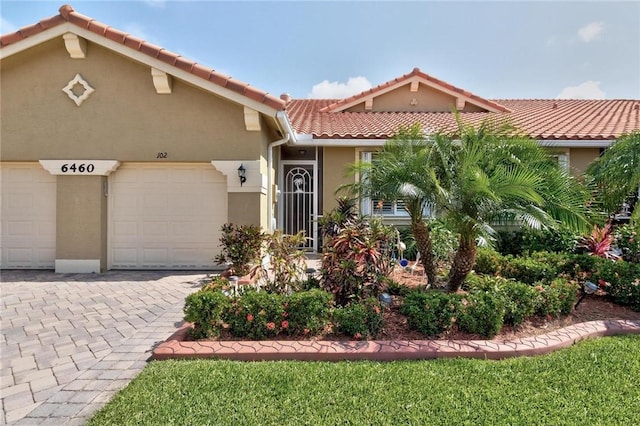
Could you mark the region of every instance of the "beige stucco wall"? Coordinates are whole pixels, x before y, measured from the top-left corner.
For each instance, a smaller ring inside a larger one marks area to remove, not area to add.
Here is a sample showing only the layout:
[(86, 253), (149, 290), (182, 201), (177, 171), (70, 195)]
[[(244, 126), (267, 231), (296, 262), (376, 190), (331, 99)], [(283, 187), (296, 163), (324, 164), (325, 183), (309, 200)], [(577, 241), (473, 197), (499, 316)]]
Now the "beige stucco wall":
[[(64, 46), (62, 36), (43, 44), (2, 60), (1, 91), (2, 125), (1, 132), (2, 144), (0, 153), (4, 161), (30, 161), (42, 159), (117, 159), (121, 161), (209, 161), (213, 159), (257, 159), (265, 153), (269, 138), (265, 125), (261, 132), (250, 132), (245, 129), (243, 107), (177, 80), (173, 79), (173, 93), (166, 95), (157, 94), (153, 85), (150, 68), (132, 61), (95, 44), (89, 43), (86, 59), (71, 59)], [(96, 90), (79, 108), (61, 89), (78, 73)], [(159, 152), (167, 153), (166, 159), (157, 159)]]
[(233, 192), (228, 194), (228, 221), (237, 225), (253, 225), (260, 226), (263, 230), (267, 230), (266, 215), (266, 197), (259, 197), (254, 193), (249, 193)]
[(599, 148), (571, 148), (569, 154), (569, 161), (571, 169), (572, 174), (577, 175), (581, 174), (587, 169), (588, 165), (596, 159), (599, 155)]
[[(376, 96), (373, 101), (372, 111), (397, 111), (410, 112), (414, 111), (427, 112), (450, 112), (456, 105), (456, 98), (424, 84), (420, 84), (417, 92), (410, 92), (410, 83), (389, 92)], [(366, 111), (364, 102), (348, 109), (348, 111), (357, 112)], [(467, 103), (462, 111), (482, 111), (482, 109), (471, 104)], [(415, 100), (415, 105), (410, 104)]]
[(341, 185), (355, 182), (355, 176), (348, 176), (347, 170), (347, 166), (356, 161), (356, 149), (349, 147), (324, 147), (324, 166), (323, 175), (324, 179), (322, 183), (323, 201), (323, 208), (324, 212), (328, 212), (337, 206), (335, 190)]
[[(0, 107), (2, 123), (0, 127), (0, 158), (4, 161), (35, 161), (43, 159), (111, 159), (123, 162), (209, 162), (213, 160), (259, 160), (266, 165), (267, 145), (278, 138), (261, 116), (261, 131), (246, 131), (243, 107), (177, 79), (172, 78), (172, 94), (156, 94), (149, 67), (88, 41), (86, 59), (71, 59), (65, 48), (62, 36), (52, 40), (2, 60), (0, 79)], [(107, 199), (103, 196), (102, 183), (105, 178), (98, 176), (57, 176), (57, 259), (100, 259), (102, 268), (107, 265)], [(229, 211), (236, 212), (236, 216), (229, 215), (229, 219), (267, 227), (266, 195), (257, 192), (229, 194)], [(79, 73), (96, 91), (78, 107), (61, 89)]]
[(57, 189), (56, 206), (56, 259), (100, 259), (101, 270), (106, 270), (107, 260), (107, 224), (106, 220), (107, 212), (107, 199), (104, 195), (104, 184), (107, 178), (103, 176), (60, 176), (56, 178)]

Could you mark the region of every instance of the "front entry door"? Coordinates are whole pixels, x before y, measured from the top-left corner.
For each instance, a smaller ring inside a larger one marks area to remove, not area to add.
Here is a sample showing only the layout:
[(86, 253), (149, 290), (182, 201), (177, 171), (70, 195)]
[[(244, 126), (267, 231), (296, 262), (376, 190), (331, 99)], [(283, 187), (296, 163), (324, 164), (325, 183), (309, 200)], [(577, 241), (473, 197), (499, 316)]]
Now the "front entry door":
[(290, 162), (282, 161), (282, 190), (280, 195), (281, 207), (281, 226), (287, 234), (295, 234), (302, 230), (307, 238), (304, 249), (312, 251), (317, 249), (316, 244), (317, 240), (316, 233), (317, 227), (316, 218), (317, 214), (316, 199), (317, 178), (315, 162)]

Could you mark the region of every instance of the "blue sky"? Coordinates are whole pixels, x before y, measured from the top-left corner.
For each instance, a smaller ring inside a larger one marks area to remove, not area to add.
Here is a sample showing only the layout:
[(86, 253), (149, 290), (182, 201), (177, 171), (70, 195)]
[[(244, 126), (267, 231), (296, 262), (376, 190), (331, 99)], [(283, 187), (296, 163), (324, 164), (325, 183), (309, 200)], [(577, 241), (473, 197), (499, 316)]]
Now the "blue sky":
[[(640, 2), (590, 1), (586, 2), (564, 1), (469, 1), (465, 2), (405, 1), (301, 1), (295, 2), (273, 1), (95, 1), (67, 0), (78, 12), (130, 33), (276, 95), (286, 92), (297, 98), (347, 96), (385, 82), (419, 67), (424, 72), (486, 98), (579, 98), (640, 99)], [(0, 0), (1, 33), (11, 32), (57, 13), (64, 1)]]

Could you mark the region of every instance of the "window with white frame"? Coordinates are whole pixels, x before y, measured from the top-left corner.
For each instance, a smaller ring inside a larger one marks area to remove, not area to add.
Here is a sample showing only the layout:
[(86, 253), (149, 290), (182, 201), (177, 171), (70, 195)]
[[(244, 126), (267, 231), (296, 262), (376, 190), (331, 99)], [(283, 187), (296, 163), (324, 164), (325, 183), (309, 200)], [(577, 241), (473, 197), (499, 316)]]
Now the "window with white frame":
[(555, 159), (558, 163), (561, 168), (567, 171), (569, 170), (569, 165), (570, 167), (569, 160), (569, 155), (563, 153), (559, 153), (557, 154), (551, 154), (551, 157)]
[[(364, 198), (361, 202), (361, 213), (367, 215), (393, 217), (408, 217), (409, 215), (404, 206), (404, 202), (402, 200), (392, 201), (378, 199)], [(372, 151), (364, 151), (360, 153), (360, 161), (367, 162), (375, 164), (375, 156), (376, 152)], [(425, 207), (425, 216), (429, 216), (429, 209)]]

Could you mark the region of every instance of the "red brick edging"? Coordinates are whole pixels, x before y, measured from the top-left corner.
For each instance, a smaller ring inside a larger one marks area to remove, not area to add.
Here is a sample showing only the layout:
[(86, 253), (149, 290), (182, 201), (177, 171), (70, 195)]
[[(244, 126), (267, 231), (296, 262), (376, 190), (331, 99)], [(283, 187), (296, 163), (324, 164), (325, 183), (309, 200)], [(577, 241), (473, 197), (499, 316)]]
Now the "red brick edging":
[(572, 345), (579, 341), (593, 337), (629, 334), (640, 334), (640, 320), (605, 320), (581, 323), (547, 333), (542, 335), (509, 341), (473, 340), (424, 340), (400, 341), (185, 341), (189, 324), (185, 324), (166, 341), (157, 346), (153, 351), (152, 359), (158, 360), (177, 359), (213, 358), (248, 361), (279, 360), (336, 361), (347, 360), (372, 360), (385, 361), (407, 359), (453, 358), (458, 357), (490, 359), (500, 359), (519, 356), (530, 356), (544, 354)]

